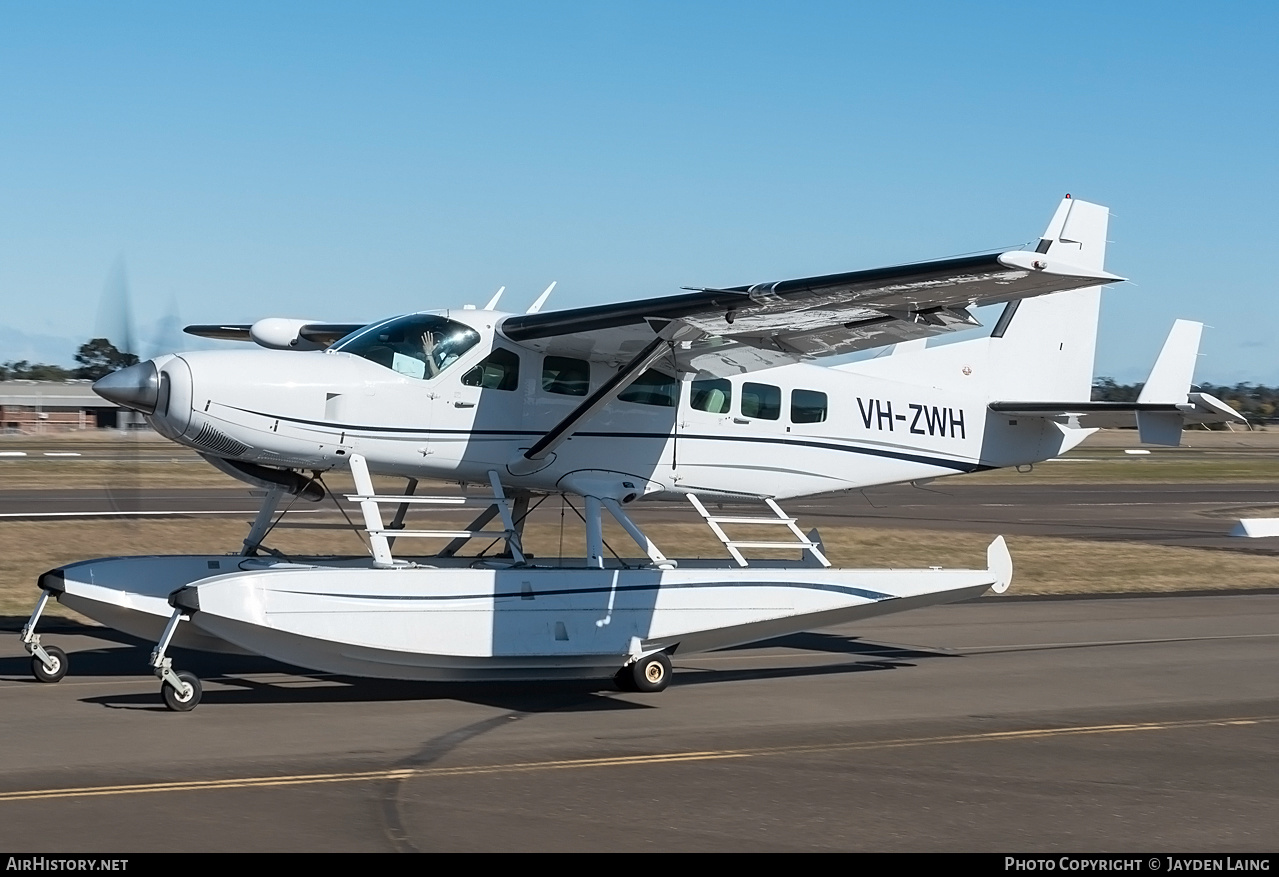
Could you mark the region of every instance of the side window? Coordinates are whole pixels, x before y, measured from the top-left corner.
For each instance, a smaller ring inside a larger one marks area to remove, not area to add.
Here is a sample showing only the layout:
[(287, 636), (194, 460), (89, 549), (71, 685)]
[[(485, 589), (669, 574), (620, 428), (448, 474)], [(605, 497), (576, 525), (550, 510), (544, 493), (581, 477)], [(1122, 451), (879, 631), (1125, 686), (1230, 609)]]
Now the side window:
[(466, 386), (511, 391), (517, 390), (519, 377), (519, 356), (513, 352), (498, 347), (477, 365), (463, 375), (461, 383)]
[(817, 391), (797, 389), (793, 391), (791, 398), (791, 405), (790, 418), (793, 423), (818, 423), (826, 421), (828, 404), (826, 393)]
[(661, 407), (676, 407), (678, 400), (678, 379), (654, 370), (648, 370), (638, 377), (618, 398), (622, 401)]
[(713, 378), (693, 381), (691, 385), (691, 391), (690, 404), (693, 409), (716, 414), (728, 414), (731, 408), (732, 396), (732, 383), (726, 379)]
[(770, 385), (751, 383), (743, 383), (741, 406), (742, 416), (770, 420), (779, 420), (781, 411), (781, 393), (778, 387)]
[(589, 362), (572, 358), (547, 355), (544, 359), (541, 382), (542, 389), (548, 393), (575, 396), (587, 396), (589, 389), (590, 381)]

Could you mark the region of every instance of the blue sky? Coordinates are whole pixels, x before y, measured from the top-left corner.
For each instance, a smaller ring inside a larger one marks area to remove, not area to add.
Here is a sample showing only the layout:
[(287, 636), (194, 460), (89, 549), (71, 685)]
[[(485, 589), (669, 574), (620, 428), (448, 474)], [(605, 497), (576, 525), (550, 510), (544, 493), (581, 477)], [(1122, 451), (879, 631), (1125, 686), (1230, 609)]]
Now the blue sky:
[(553, 279), (552, 308), (672, 293), (685, 285), (729, 285), (916, 261), (1033, 241), (1065, 192), (1112, 207), (1110, 269), (1134, 280), (1107, 293), (1097, 370), (1124, 380), (1142, 380), (1174, 318), (1207, 322), (1199, 380), (1279, 384), (1274, 331), (1279, 316), (1269, 262), (1279, 230), (1272, 196), (1279, 178), (1275, 4), (1077, 3), (1070, 4), (634, 3), (5, 3), (0, 6), (0, 359), (62, 360), (99, 330), (98, 302), (122, 258), (142, 336), (175, 310), (185, 324), (289, 316), (348, 321), (485, 301), (500, 284), (509, 287), (504, 305), (521, 310)]

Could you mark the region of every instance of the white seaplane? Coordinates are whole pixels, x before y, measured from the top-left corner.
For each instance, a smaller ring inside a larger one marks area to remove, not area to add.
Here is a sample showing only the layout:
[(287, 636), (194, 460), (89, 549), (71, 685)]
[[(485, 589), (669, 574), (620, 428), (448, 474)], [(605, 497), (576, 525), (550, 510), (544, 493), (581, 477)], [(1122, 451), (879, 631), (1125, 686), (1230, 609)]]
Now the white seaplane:
[[(66, 653), (41, 641), (36, 626), (49, 597), (122, 632), (158, 641), (150, 662), (171, 709), (191, 710), (202, 697), (198, 678), (172, 668), (168, 647), (247, 652), (320, 671), (396, 679), (461, 680), (612, 676), (624, 690), (658, 691), (668, 685), (671, 653), (719, 648), (1008, 588), (1013, 565), (1001, 537), (989, 545), (986, 570), (860, 570), (831, 568), (815, 530), (805, 534), (777, 503), (790, 498), (1025, 464), (1058, 457), (1099, 427), (1135, 423), (1146, 442), (1176, 445), (1183, 425), (1240, 419), (1230, 407), (1189, 388), (1202, 325), (1177, 321), (1136, 404), (1089, 402), (1101, 286), (1124, 279), (1103, 270), (1108, 209), (1066, 196), (1034, 250), (1022, 250), (542, 313), (545, 294), (523, 315), (476, 308), (416, 313), (366, 325), (272, 318), (246, 326), (188, 326), (194, 335), (254, 341), (261, 348), (161, 355), (96, 382), (99, 395), (142, 413), (160, 434), (195, 449), (216, 467), (267, 492), (239, 555), (107, 558), (70, 564), (40, 576), (40, 600), (22, 634), (37, 679), (56, 682), (68, 669)], [(371, 557), (264, 557), (258, 549), (283, 496), (324, 497), (313, 473), (350, 467)], [(661, 499), (690, 502), (724, 544), (736, 565), (669, 559), (627, 515), (627, 505)], [(581, 498), (586, 530), (585, 558), (552, 566), (525, 555), (520, 538), (531, 497), (557, 494)], [(431, 477), (487, 487), (479, 516), (462, 530), (406, 530), (405, 513), (414, 505), (464, 502), (468, 497), (417, 495), (417, 479)], [(1006, 302), (990, 336), (928, 348), (923, 339), (979, 325), (969, 308)], [(632, 536), (645, 557), (632, 563), (606, 559), (602, 532), (605, 512)], [(412, 536), (450, 540), (431, 557), (396, 557), (394, 540)], [(787, 540), (734, 540), (723, 528), (775, 523)], [(504, 539), (504, 555), (479, 559), (456, 554), (475, 536)], [(704, 504), (750, 499), (768, 509), (761, 517), (714, 514)], [(782, 546), (799, 549), (800, 562), (748, 561), (743, 551)], [(890, 355), (829, 368), (812, 360), (880, 347)], [(403, 494), (378, 495), (372, 475), (407, 478)], [(388, 525), (383, 506), (397, 507)]]

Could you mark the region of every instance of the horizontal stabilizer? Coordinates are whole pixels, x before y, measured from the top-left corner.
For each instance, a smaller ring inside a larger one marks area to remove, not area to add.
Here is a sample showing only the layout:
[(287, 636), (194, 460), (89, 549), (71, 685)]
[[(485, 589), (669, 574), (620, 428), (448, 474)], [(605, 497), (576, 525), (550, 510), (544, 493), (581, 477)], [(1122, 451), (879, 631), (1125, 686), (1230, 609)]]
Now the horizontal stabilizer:
[(1136, 402), (1103, 402), (997, 401), (988, 406), (991, 411), (1010, 417), (1043, 417), (1076, 428), (1138, 428), (1142, 443), (1170, 446), (1178, 446), (1184, 426), (1247, 422), (1243, 416), (1211, 395), (1190, 391), (1203, 323), (1177, 319)]
[[(1180, 432), (1184, 426), (1247, 422), (1243, 416), (1211, 395), (1196, 392), (1187, 394), (1183, 403), (1103, 402), (1026, 402), (1002, 401), (989, 404), (990, 411), (1011, 418), (1042, 418), (1056, 420), (1072, 427), (1087, 428), (1140, 428), (1143, 443), (1178, 445)], [(1170, 432), (1174, 423), (1177, 436), (1174, 440)]]

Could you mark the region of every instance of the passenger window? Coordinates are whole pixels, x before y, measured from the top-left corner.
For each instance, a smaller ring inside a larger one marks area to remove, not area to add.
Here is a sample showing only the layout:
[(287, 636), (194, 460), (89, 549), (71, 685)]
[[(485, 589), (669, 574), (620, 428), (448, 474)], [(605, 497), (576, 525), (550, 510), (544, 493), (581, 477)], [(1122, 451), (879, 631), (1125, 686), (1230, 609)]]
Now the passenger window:
[(476, 366), (464, 374), (461, 380), (462, 385), (468, 386), (509, 391), (517, 390), (519, 377), (519, 356), (507, 349), (497, 348)]
[(790, 418), (793, 423), (819, 423), (826, 421), (827, 411), (827, 395), (822, 392), (798, 389), (792, 392)]
[(780, 389), (776, 386), (752, 383), (743, 383), (741, 410), (742, 416), (770, 420), (776, 420), (780, 419), (781, 403)]
[(575, 396), (587, 396), (589, 389), (590, 381), (589, 362), (572, 358), (547, 355), (544, 359), (541, 382), (542, 389), (548, 393)]
[(622, 401), (661, 407), (676, 407), (678, 400), (678, 382), (675, 378), (654, 370), (648, 370), (638, 377), (618, 398)]
[(732, 394), (732, 383), (726, 379), (704, 379), (692, 381), (690, 404), (693, 409), (715, 414), (728, 414), (731, 408)]

